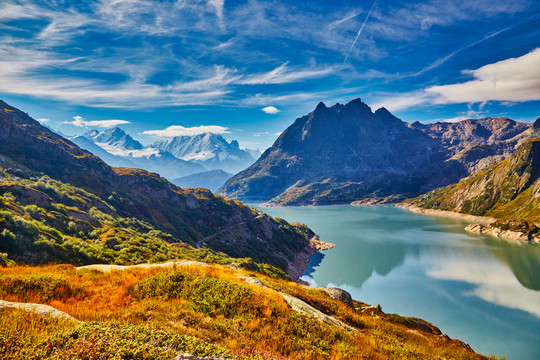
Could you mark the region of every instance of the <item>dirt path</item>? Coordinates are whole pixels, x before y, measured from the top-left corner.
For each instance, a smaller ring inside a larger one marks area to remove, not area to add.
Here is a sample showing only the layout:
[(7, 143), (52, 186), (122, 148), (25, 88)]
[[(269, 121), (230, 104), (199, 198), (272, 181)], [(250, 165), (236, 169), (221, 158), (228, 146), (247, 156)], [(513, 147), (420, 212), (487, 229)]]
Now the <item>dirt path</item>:
[(243, 225), (256, 219), (260, 218), (264, 216), (264, 214), (260, 214), (248, 220), (235, 224), (232, 225), (222, 230), (206, 237), (202, 239), (197, 242), (195, 248), (200, 249), (202, 243), (207, 240), (227, 231), (234, 227)]

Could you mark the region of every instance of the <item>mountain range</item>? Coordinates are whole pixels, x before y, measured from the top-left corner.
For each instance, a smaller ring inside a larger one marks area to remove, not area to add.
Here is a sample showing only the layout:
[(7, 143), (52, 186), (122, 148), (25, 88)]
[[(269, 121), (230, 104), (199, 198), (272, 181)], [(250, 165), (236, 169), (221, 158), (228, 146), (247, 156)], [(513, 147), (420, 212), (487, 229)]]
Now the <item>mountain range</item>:
[[(68, 138), (82, 148), (101, 158), (111, 166), (139, 168), (158, 173), (162, 176), (171, 180), (199, 173), (201, 174), (193, 184), (197, 187), (207, 187), (217, 188), (225, 182), (226, 178), (213, 176), (210, 179), (203, 174), (210, 170), (223, 170), (237, 172), (252, 164), (255, 160), (249, 151), (240, 149), (238, 142), (234, 140), (229, 143), (221, 135), (206, 133), (192, 137), (188, 136), (179, 136), (172, 139), (159, 141), (150, 146), (145, 146), (118, 127), (115, 127), (104, 131), (92, 130), (81, 135)], [(223, 180), (220, 184), (215, 182)]]
[[(46, 263), (62, 261), (76, 264), (93, 263), (136, 263), (182, 257), (199, 258), (215, 261), (232, 256), (236, 258), (251, 258), (256, 262), (270, 264), (286, 272), (295, 256), (311, 246), (309, 239), (316, 236), (303, 225), (292, 225), (281, 219), (275, 219), (239, 202), (216, 195), (205, 189), (180, 189), (155, 173), (129, 168), (112, 168), (100, 159), (66, 139), (52, 132), (21, 111), (0, 101), (0, 198), (0, 253), (7, 253), (10, 259), (23, 263)], [(125, 135), (123, 145), (139, 147)], [(251, 260), (246, 260), (249, 266), (258, 266)]]
[(180, 159), (197, 163), (202, 165), (206, 168), (211, 170), (216, 169), (221, 169), (228, 172), (236, 173), (246, 168), (254, 162), (257, 157), (252, 156), (253, 153), (246, 150), (240, 149), (238, 142), (234, 140), (229, 143), (220, 134), (204, 133), (192, 137), (188, 136), (179, 136), (175, 137), (171, 140), (163, 140), (153, 143), (152, 147), (168, 152)]
[(266, 201), (270, 205), (308, 205), (357, 202), (395, 202), (418, 195), (439, 187), (454, 183), (507, 157), (523, 142), (540, 134), (539, 130), (531, 124), (518, 122), (505, 118), (471, 119), (453, 123), (441, 122), (431, 124), (405, 123), (384, 108), (374, 111), (358, 98), (346, 104), (336, 104), (330, 108), (321, 102), (313, 112), (298, 119), (282, 133), (276, 141), (253, 165), (229, 179), (218, 192), (223, 195), (243, 200)]

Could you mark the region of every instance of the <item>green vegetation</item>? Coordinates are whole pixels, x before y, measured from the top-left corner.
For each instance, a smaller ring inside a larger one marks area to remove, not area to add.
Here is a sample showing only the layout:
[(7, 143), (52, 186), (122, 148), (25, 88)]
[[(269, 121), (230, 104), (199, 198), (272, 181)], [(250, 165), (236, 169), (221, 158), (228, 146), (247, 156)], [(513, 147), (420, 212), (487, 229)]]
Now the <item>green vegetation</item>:
[[(76, 270), (72, 265), (34, 267), (20, 266), (0, 268), (0, 292), (7, 301), (40, 302), (54, 307), (83, 322), (56, 319), (13, 309), (0, 309), (0, 359), (168, 359), (185, 352), (200, 356), (221, 355), (239, 359), (311, 359), (383, 359), (396, 358), (419, 359), (485, 359), (460, 342), (438, 335), (435, 327), (425, 321), (384, 314), (379, 309), (374, 313), (363, 311), (367, 305), (357, 302), (352, 306), (330, 298), (324, 291), (242, 269), (235, 270), (222, 265), (182, 266), (170, 269), (145, 269), (141, 268), (105, 273), (95, 270)], [(294, 311), (283, 298), (281, 291), (290, 294), (346, 324), (349, 329), (332, 322), (326, 322)], [(245, 277), (256, 278), (267, 286), (262, 287), (243, 281)], [(71, 287), (65, 284), (78, 284)]]
[(499, 221), (494, 225), (504, 230), (528, 231), (536, 232), (538, 228), (532, 223), (540, 221), (540, 202), (538, 181), (540, 174), (540, 139), (534, 139), (526, 142), (516, 150), (511, 157), (496, 164), (483, 171), (470, 176), (453, 185), (432, 191), (415, 199), (407, 200), (407, 203), (420, 207), (454, 211), (473, 215), (494, 217)]

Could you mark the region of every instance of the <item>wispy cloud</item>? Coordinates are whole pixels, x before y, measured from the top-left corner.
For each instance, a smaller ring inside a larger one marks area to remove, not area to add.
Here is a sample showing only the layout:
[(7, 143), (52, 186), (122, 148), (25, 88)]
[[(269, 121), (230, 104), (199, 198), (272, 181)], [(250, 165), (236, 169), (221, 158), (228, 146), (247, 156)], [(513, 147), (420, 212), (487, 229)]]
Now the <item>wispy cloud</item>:
[(41, 123), (44, 124), (42, 123), (46, 123), (50, 122), (50, 119), (46, 118), (37, 118), (36, 120)]
[(262, 111), (268, 114), (276, 114), (280, 112), (280, 110), (273, 106), (268, 106), (261, 109)]
[(70, 124), (79, 127), (94, 127), (111, 128), (116, 126), (130, 123), (130, 121), (116, 119), (100, 120), (95, 120), (89, 121), (80, 116), (74, 116), (72, 121), (61, 122), (65, 124)]
[(229, 128), (215, 125), (203, 125), (195, 127), (185, 127), (178, 125), (170, 126), (163, 130), (151, 130), (145, 131), (141, 134), (152, 135), (160, 137), (190, 136), (193, 136), (206, 133), (222, 134), (229, 133), (228, 129)]
[(291, 70), (288, 66), (288, 62), (287, 62), (268, 72), (260, 74), (256, 74), (248, 76), (238, 82), (240, 84), (252, 85), (263, 84), (280, 84), (296, 82), (304, 80), (326, 76), (336, 71), (336, 67), (329, 67), (318, 69), (301, 69)]

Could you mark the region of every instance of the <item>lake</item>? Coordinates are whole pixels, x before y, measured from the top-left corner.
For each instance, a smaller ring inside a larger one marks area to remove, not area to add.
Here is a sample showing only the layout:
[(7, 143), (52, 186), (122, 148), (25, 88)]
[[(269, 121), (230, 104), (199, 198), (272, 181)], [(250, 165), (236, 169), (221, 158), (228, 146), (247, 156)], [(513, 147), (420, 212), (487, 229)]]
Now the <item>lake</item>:
[(380, 304), (384, 312), (423, 318), (439, 327), (443, 333), (469, 343), (473, 349), (486, 355), (494, 354), (511, 359), (540, 359), (540, 245), (513, 243), (483, 235), (470, 234), (464, 231), (467, 222), (457, 219), (423, 215), (389, 205), (357, 206), (340, 206), (261, 208), (268, 214), (308, 225), (325, 241), (335, 243), (337, 247), (314, 255), (303, 279), (316, 286), (338, 287), (350, 292), (353, 298), (374, 305)]

